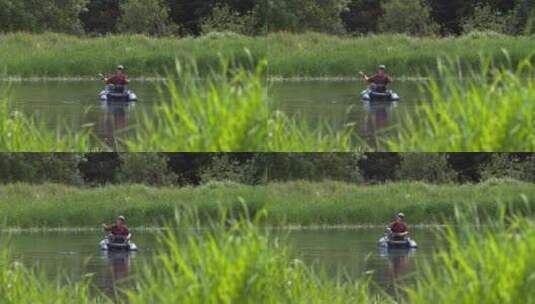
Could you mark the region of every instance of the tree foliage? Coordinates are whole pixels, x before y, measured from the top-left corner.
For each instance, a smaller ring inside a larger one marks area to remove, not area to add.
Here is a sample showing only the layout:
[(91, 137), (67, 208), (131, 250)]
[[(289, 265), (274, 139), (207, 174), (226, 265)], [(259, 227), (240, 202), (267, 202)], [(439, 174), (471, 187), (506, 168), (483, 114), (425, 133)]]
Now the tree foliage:
[(515, 34), (515, 11), (503, 12), (493, 9), (490, 5), (486, 5), (478, 5), (476, 6), (473, 14), (463, 20), (462, 24), (463, 32), (468, 33), (475, 31), (491, 31), (506, 34)]
[(89, 0), (0, 0), (0, 31), (26, 31), (41, 32), (46, 31), (61, 32), (79, 34), (83, 33), (83, 26), (80, 19), (80, 14), (85, 10)]
[(132, 183), (154, 185), (170, 185), (177, 182), (177, 175), (171, 171), (168, 165), (168, 160), (167, 156), (157, 153), (122, 153), (120, 157), (121, 164), (117, 176), (117, 180), (122, 183)]
[(257, 34), (258, 22), (256, 19), (255, 10), (242, 15), (236, 10), (227, 5), (218, 5), (213, 8), (210, 16), (202, 20), (201, 30), (204, 35), (213, 32), (231, 32), (246, 35), (252, 35)]
[(448, 155), (439, 153), (405, 153), (401, 155), (401, 161), (399, 169), (397, 173), (400, 180), (404, 180), (421, 181), (433, 183), (446, 183), (455, 182), (457, 179), (457, 174), (451, 167), (448, 162)]
[(176, 25), (169, 20), (169, 8), (167, 4), (164, 0), (128, 0), (120, 5), (121, 13), (121, 17), (118, 26), (119, 31), (127, 33), (133, 33), (155, 35), (171, 34), (177, 31)]
[(0, 183), (12, 183), (16, 182), (37, 183), (49, 182), (71, 184), (81, 184), (82, 180), (79, 169), (80, 163), (84, 162), (85, 158), (81, 155), (77, 154), (64, 154), (60, 153), (56, 154), (46, 153), (0, 153)]
[(422, 0), (389, 0), (382, 5), (384, 13), (380, 22), (379, 29), (384, 32), (399, 33), (414, 35), (427, 35), (436, 33), (438, 30), (438, 26), (432, 18), (430, 6)]

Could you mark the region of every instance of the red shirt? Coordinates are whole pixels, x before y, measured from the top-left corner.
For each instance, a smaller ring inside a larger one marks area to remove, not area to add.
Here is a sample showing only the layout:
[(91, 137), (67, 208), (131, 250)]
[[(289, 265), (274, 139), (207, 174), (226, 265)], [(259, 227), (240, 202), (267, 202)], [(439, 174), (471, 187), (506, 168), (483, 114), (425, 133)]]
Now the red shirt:
[(128, 236), (129, 232), (128, 227), (125, 225), (121, 226), (113, 225), (110, 230), (110, 231), (113, 235)]
[(106, 83), (109, 84), (124, 86), (128, 84), (127, 76), (124, 74), (117, 74), (108, 79)]
[(395, 222), (390, 225), (390, 228), (393, 233), (403, 233), (408, 231), (408, 229), (406, 225), (404, 223), (400, 222)]
[(368, 83), (373, 83), (378, 85), (382, 85), (384, 86), (388, 85), (391, 81), (390, 77), (387, 75), (382, 75), (376, 74), (368, 78)]

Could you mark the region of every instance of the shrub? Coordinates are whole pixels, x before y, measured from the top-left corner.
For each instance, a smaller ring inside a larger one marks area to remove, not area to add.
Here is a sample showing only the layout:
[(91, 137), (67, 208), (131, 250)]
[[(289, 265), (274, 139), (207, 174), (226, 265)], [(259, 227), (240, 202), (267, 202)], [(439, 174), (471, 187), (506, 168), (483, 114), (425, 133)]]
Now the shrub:
[(469, 33), (473, 31), (489, 31), (506, 34), (514, 34), (515, 30), (515, 11), (507, 12), (506, 13), (493, 9), (490, 5), (477, 5), (474, 9), (474, 13), (462, 21), (463, 33)]
[(256, 21), (253, 12), (241, 15), (236, 11), (232, 10), (228, 5), (216, 5), (212, 10), (211, 15), (204, 19), (201, 23), (201, 29), (202, 33), (207, 34), (213, 32), (231, 32), (246, 35), (255, 35), (255, 27)]
[(85, 9), (89, 0), (0, 0), (0, 31), (33, 31), (42, 32), (47, 31), (80, 34), (84, 32), (79, 16)]
[(266, 21), (269, 31), (273, 32), (278, 31), (283, 31), (304, 32), (309, 31), (330, 33), (339, 34), (345, 32), (340, 16), (343, 11), (347, 9), (349, 2), (348, 0), (325, 0), (321, 1), (313, 0), (275, 0), (269, 1), (263, 17)]
[(178, 176), (168, 169), (168, 158), (164, 155), (156, 153), (125, 153), (120, 155), (121, 165), (118, 173), (117, 180), (124, 183), (135, 183), (153, 185), (168, 185), (176, 183)]
[(438, 25), (431, 17), (431, 7), (423, 0), (390, 0), (383, 3), (382, 7), (384, 14), (379, 23), (379, 28), (382, 32), (395, 33), (404, 33), (412, 35), (426, 35), (436, 33), (438, 30)]
[(130, 33), (134, 33), (154, 35), (163, 35), (177, 32), (178, 27), (169, 20), (169, 8), (166, 1), (162, 0), (128, 0), (121, 5), (122, 15), (118, 24), (118, 28), (121, 32)]
[(502, 153), (493, 153), (490, 158), (490, 160), (482, 165), (480, 170), (481, 178), (484, 181), (491, 179), (496, 179), (509, 178), (526, 181), (535, 181), (535, 156), (528, 156), (526, 159), (522, 160), (517, 157)]
[(80, 163), (84, 161), (83, 156), (78, 154), (44, 153), (1, 153), (0, 156), (0, 182), (3, 183), (24, 182), (31, 183), (38, 183), (51, 182), (71, 184), (79, 184), (83, 183), (80, 173), (79, 168)]
[(457, 177), (456, 172), (452, 169), (448, 163), (448, 155), (441, 153), (405, 153), (401, 155), (401, 159), (400, 166), (397, 172), (397, 176), (399, 180), (421, 181), (433, 183), (447, 183), (455, 181)]
[(203, 168), (200, 173), (201, 182), (204, 184), (209, 182), (218, 181), (223, 182), (227, 181), (245, 184), (255, 184), (256, 182), (254, 160), (248, 160), (244, 163), (232, 159), (230, 155), (226, 154), (222, 154), (213, 157), (209, 165)]

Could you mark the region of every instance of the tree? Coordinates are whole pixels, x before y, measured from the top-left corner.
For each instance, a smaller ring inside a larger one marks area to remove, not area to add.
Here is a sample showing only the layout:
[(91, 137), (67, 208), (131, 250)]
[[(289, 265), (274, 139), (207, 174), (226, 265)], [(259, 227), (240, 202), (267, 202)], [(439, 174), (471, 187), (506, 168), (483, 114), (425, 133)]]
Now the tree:
[(30, 30), (33, 26), (33, 19), (30, 13), (25, 10), (24, 2), (17, 0), (0, 0), (0, 32), (8, 32), (24, 30)]
[(341, 13), (342, 18), (346, 31), (352, 33), (367, 33), (376, 32), (378, 28), (378, 22), (383, 14), (381, 6), (381, 1), (369, 0), (352, 0), (348, 6), (348, 9)]
[(254, 163), (254, 159), (250, 159), (244, 162), (241, 162), (237, 159), (233, 159), (231, 155), (227, 154), (214, 155), (211, 161), (206, 167), (202, 168), (200, 173), (201, 183), (205, 184), (214, 181), (224, 182), (228, 181), (245, 184), (256, 184), (257, 182), (256, 169)]
[(79, 169), (79, 164), (85, 161), (84, 157), (78, 154), (48, 153), (1, 153), (0, 156), (0, 182), (5, 183), (23, 182), (30, 183), (42, 183), (49, 182), (71, 184), (81, 184), (82, 180)]
[(202, 33), (205, 34), (212, 32), (231, 32), (246, 35), (252, 35), (256, 34), (257, 23), (254, 12), (249, 12), (243, 15), (238, 12), (227, 5), (218, 5), (213, 8), (211, 15), (203, 20), (201, 26)]
[(349, 0), (325, 0), (321, 1), (313, 0), (270, 0), (265, 7), (262, 18), (268, 26), (269, 32), (286, 31), (299, 32), (310, 31), (331, 33), (336, 34), (345, 32), (342, 22), (341, 15), (347, 8)]
[(475, 31), (491, 31), (506, 34), (514, 34), (515, 30), (515, 11), (513, 10), (509, 12), (503, 12), (493, 9), (490, 5), (478, 5), (476, 6), (473, 14), (462, 21), (463, 33), (469, 33)]
[(382, 5), (384, 14), (379, 25), (379, 29), (384, 32), (397, 33), (403, 33), (413, 35), (426, 35), (436, 33), (438, 30), (438, 26), (431, 17), (431, 7), (421, 0), (390, 0)]
[(121, 164), (117, 177), (117, 181), (124, 183), (135, 183), (152, 185), (156, 186), (173, 184), (177, 182), (177, 175), (172, 172), (171, 171), (168, 166), (168, 158), (164, 155), (157, 153), (124, 153), (119, 155)]
[(86, 33), (99, 33), (101, 34), (112, 33), (116, 31), (116, 26), (121, 14), (120, 7), (120, 3), (123, 0), (91, 0), (87, 6), (86, 10), (80, 16)]
[(535, 181), (535, 155), (530, 155), (523, 159), (517, 156), (503, 153), (493, 153), (489, 161), (481, 165), (481, 177), (482, 181), (494, 178), (509, 178), (526, 181), (533, 182)]
[(450, 166), (448, 162), (448, 155), (440, 153), (405, 153), (401, 155), (401, 160), (397, 175), (398, 179), (412, 181), (420, 181), (432, 183), (447, 183), (456, 181), (457, 175), (455, 171)]
[(162, 35), (174, 33), (177, 31), (177, 27), (169, 18), (169, 8), (164, 0), (128, 0), (120, 6), (122, 15), (119, 21), (118, 27), (119, 31), (127, 33), (133, 33), (155, 35)]
[(0, 0), (0, 31), (27, 31), (40, 32), (47, 31), (80, 34), (84, 33), (82, 24), (80, 20), (80, 15), (86, 8), (88, 0)]

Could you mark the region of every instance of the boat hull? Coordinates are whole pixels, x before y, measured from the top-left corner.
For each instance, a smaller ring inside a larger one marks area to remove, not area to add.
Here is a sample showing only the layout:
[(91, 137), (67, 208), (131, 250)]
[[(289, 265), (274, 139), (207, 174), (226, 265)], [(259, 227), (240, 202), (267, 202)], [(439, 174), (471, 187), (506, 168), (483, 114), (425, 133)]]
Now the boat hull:
[(114, 243), (109, 241), (111, 240), (107, 239), (105, 239), (101, 241), (99, 245), (101, 250), (104, 251), (137, 251), (137, 247), (134, 243), (129, 241), (122, 243)]
[(400, 100), (400, 98), (398, 94), (392, 91), (380, 92), (376, 92), (369, 89), (365, 89), (361, 94), (362, 100), (369, 101), (376, 101), (380, 102), (391, 101), (391, 102)]
[(416, 242), (410, 238), (407, 238), (403, 240), (393, 240), (385, 236), (381, 238), (378, 242), (378, 246), (383, 248), (394, 249), (404, 249), (417, 248), (418, 246)]
[(99, 97), (101, 101), (107, 101), (114, 102), (112, 101), (121, 102), (130, 102), (137, 101), (137, 95), (133, 92), (129, 90), (123, 93), (115, 93), (104, 90), (104, 91), (100, 92)]

